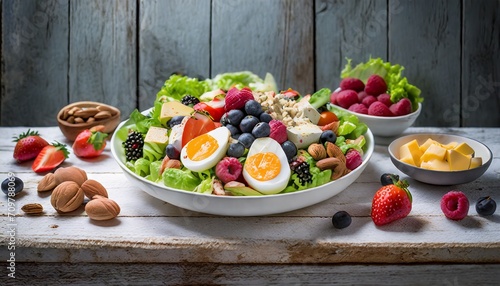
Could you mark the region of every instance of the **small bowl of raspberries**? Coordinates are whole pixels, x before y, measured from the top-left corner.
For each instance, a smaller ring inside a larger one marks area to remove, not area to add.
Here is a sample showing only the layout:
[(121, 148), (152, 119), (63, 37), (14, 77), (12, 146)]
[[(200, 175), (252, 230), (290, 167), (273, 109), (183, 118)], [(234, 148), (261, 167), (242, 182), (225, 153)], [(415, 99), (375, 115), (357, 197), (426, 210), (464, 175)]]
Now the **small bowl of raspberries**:
[(374, 135), (378, 137), (392, 137), (400, 135), (415, 122), (421, 112), (422, 106), (419, 102), (413, 102), (408, 98), (404, 97), (396, 101), (391, 98), (390, 92), (384, 78), (378, 75), (374, 74), (367, 79), (366, 83), (357, 78), (349, 77), (343, 79), (340, 83), (340, 87), (331, 94), (330, 103), (340, 110), (346, 110), (350, 112), (355, 113), (362, 122), (366, 123)]

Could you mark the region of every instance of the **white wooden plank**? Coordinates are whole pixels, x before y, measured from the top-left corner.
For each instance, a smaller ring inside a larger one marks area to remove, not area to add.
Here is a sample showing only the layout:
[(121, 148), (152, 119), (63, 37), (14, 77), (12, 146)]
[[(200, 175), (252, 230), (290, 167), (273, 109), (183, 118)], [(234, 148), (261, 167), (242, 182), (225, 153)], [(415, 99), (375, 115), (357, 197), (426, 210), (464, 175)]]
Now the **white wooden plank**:
[(185, 74), (192, 77), (201, 77), (205, 78), (210, 76), (210, 0), (204, 0), (146, 1), (140, 0), (140, 12), (139, 35), (140, 40), (139, 59), (139, 77), (138, 88), (139, 96), (138, 100), (140, 110), (150, 108), (156, 98), (156, 94), (160, 89), (165, 81), (173, 72)]

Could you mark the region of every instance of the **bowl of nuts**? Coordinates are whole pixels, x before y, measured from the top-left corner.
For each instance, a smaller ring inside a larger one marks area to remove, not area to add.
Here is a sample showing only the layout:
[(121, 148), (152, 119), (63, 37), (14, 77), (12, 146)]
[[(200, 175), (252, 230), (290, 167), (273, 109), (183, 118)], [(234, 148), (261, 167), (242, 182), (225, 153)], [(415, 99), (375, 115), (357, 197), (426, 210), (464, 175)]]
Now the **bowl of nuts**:
[(90, 101), (83, 101), (70, 104), (62, 108), (57, 115), (57, 119), (59, 127), (65, 137), (70, 141), (74, 141), (79, 133), (86, 129), (99, 125), (105, 125), (104, 132), (110, 134), (112, 133), (120, 122), (120, 110), (112, 106), (102, 103)]

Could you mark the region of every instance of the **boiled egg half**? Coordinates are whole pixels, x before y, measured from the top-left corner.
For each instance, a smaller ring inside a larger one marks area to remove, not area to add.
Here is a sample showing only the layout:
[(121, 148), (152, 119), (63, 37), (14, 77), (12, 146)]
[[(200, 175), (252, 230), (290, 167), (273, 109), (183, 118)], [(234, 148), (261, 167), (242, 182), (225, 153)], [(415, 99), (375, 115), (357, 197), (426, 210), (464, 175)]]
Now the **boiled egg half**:
[(278, 142), (271, 138), (267, 137), (257, 138), (251, 146), (244, 164), (243, 173), (244, 178), (250, 187), (264, 194), (275, 194), (281, 192), (287, 186), (291, 173), (286, 155)]
[(230, 130), (225, 127), (219, 127), (207, 133), (198, 136), (190, 140), (181, 150), (181, 154), (180, 158), (183, 165), (191, 171), (199, 172), (207, 170), (215, 166), (225, 155), (229, 146)]

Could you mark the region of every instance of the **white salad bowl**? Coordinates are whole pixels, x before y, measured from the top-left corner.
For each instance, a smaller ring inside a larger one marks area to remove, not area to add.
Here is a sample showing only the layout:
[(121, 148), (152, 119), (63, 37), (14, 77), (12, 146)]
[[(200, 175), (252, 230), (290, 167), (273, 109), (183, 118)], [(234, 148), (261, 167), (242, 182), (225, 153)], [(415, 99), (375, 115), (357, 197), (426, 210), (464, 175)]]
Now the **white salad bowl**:
[[(152, 196), (176, 206), (193, 211), (209, 214), (225, 216), (260, 216), (281, 213), (295, 210), (310, 206), (328, 199), (340, 193), (355, 181), (361, 174), (367, 165), (374, 151), (374, 140), (373, 135), (369, 129), (364, 135), (366, 139), (366, 151), (363, 155), (363, 163), (351, 172), (339, 179), (317, 187), (296, 192), (280, 194), (259, 196), (219, 196), (199, 193), (166, 187), (165, 185), (150, 181), (136, 174), (126, 167), (124, 151), (122, 147), (122, 141), (117, 137), (118, 132), (115, 132), (111, 140), (111, 150), (114, 158), (129, 181), (140, 189)], [(118, 126), (117, 131), (128, 122), (124, 121)]]

